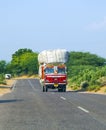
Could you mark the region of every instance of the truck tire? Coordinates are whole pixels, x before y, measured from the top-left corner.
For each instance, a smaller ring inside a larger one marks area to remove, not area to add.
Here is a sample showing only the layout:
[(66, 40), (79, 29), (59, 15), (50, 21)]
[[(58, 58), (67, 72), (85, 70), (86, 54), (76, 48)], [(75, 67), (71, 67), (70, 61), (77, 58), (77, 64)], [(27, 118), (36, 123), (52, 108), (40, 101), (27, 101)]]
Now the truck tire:
[(58, 88), (58, 92), (63, 92), (63, 88)]
[(46, 88), (46, 92), (48, 92), (48, 87), (46, 85), (45, 90)]
[(60, 92), (60, 89), (58, 87), (58, 92)]
[(66, 86), (62, 86), (61, 89), (58, 90), (61, 92), (66, 92)]
[(63, 87), (63, 92), (66, 92), (66, 86)]
[(43, 85), (43, 92), (45, 92), (45, 87)]

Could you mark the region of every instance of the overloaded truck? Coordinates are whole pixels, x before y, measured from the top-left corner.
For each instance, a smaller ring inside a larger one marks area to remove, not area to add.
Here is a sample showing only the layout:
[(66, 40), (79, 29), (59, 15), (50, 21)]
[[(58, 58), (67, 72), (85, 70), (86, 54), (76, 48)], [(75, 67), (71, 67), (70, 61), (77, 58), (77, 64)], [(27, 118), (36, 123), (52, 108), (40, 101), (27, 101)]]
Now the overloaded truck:
[(39, 75), (40, 81), (42, 88), (43, 92), (47, 92), (49, 88), (50, 89), (58, 89), (58, 91), (65, 92), (66, 92), (67, 78), (67, 74), (66, 70), (67, 70), (65, 62), (66, 63), (68, 59), (68, 51), (67, 51), (64, 49), (57, 49), (55, 50), (45, 50), (40, 53), (39, 53), (38, 57), (39, 67)]

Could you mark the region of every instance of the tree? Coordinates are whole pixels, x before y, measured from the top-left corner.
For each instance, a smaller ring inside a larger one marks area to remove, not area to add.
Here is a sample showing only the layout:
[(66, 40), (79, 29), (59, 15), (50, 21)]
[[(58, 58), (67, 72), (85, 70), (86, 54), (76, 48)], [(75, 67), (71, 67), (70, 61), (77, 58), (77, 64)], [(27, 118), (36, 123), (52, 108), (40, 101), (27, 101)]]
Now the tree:
[(32, 50), (28, 49), (24, 48), (26, 49), (20, 49), (17, 51), (12, 55), (11, 68), (13, 68), (13, 72), (12, 70), (13, 73), (18, 75), (23, 74), (34, 74), (38, 72), (38, 60), (37, 59), (38, 53), (34, 53)]
[(36, 73), (37, 75), (38, 71), (38, 59), (37, 61), (38, 54), (36, 53), (26, 53), (22, 55), (21, 54), (20, 61), (20, 65), (22, 69), (23, 73), (28, 74), (35, 74)]
[(99, 66), (103, 66), (105, 64), (106, 60), (106, 59), (98, 56), (94, 54), (90, 54), (89, 52), (73, 52), (75, 51), (69, 53), (69, 60), (67, 64), (70, 65), (84, 65)]
[(6, 61), (2, 60), (0, 62), (0, 73), (5, 73), (6, 67)]
[(34, 52), (30, 49), (24, 48), (25, 49), (20, 49), (17, 51), (12, 55), (12, 59), (14, 59), (14, 57), (18, 57), (22, 55), (22, 54), (29, 53), (27, 52), (31, 53)]

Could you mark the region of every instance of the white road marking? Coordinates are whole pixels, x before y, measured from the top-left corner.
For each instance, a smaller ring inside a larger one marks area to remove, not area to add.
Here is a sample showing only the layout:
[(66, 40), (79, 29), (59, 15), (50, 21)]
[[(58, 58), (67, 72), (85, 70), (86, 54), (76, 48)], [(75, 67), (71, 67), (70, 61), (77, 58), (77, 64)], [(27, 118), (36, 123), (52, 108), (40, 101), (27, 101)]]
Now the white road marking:
[(34, 91), (36, 91), (36, 90), (32, 84), (30, 80), (28, 80), (29, 83)]
[(14, 91), (17, 81), (18, 80), (15, 80), (11, 88), (12, 88), (12, 91)]
[(88, 113), (90, 112), (82, 107), (78, 106), (79, 109), (87, 113)]
[(66, 98), (62, 97), (60, 97), (61, 99), (66, 100)]

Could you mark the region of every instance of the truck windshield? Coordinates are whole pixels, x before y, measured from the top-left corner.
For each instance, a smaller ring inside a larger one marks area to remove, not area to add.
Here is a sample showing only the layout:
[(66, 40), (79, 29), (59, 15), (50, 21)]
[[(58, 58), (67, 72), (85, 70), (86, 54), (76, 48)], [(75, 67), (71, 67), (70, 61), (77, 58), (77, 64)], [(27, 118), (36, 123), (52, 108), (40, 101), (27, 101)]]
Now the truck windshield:
[(58, 73), (61, 73), (65, 74), (65, 68), (58, 68)]
[(50, 73), (54, 73), (54, 68), (46, 68), (45, 70), (45, 74), (46, 72), (47, 74)]

